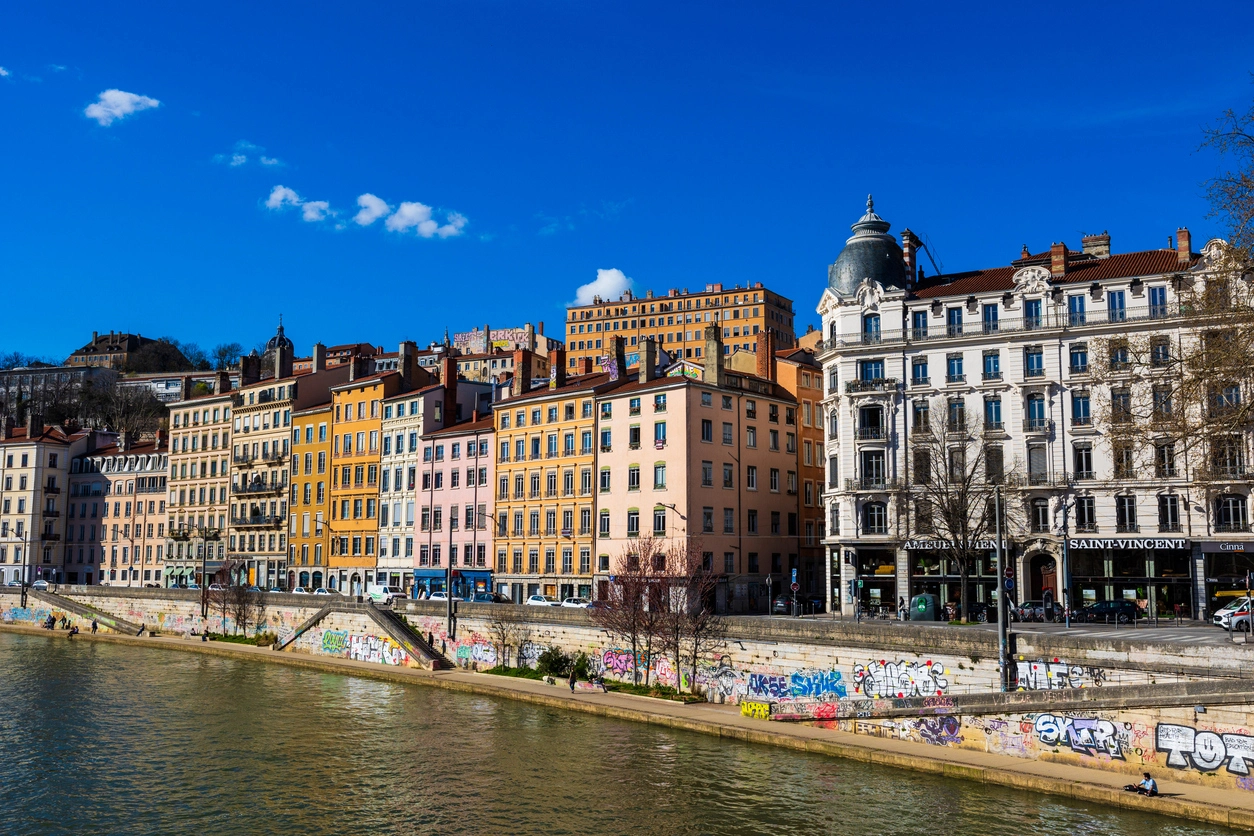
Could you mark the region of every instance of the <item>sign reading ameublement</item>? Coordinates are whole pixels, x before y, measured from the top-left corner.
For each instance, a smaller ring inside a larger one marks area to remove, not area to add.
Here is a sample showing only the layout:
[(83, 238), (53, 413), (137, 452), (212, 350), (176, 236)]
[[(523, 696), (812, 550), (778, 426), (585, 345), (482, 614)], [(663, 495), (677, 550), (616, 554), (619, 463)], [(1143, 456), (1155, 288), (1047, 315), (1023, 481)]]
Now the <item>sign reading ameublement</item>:
[(1102, 550), (1107, 549), (1118, 550), (1149, 549), (1168, 550), (1189, 548), (1189, 540), (1184, 538), (1070, 538), (1067, 543), (1069, 549), (1089, 549)]
[[(949, 540), (933, 539), (935, 540), (907, 540), (904, 545), (905, 550), (933, 551), (950, 550), (957, 548), (966, 548), (973, 551), (992, 551), (997, 548), (996, 541), (989, 539), (967, 541), (965, 545), (956, 545), (955, 541)], [(1003, 540), (1002, 545), (1003, 550), (1008, 548), (1007, 541)]]

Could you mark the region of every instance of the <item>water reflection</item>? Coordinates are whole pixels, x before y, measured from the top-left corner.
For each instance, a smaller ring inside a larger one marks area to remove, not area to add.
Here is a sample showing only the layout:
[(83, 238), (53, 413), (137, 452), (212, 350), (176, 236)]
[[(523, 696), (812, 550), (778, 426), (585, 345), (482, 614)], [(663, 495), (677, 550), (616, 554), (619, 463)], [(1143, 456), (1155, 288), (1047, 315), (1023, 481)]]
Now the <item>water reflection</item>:
[(0, 804), (7, 833), (409, 833), (813, 834), (1065, 834), (1156, 833), (1178, 836), (1214, 834), (1214, 828), (833, 759), (468, 695), (229, 659), (52, 638), (0, 634)]

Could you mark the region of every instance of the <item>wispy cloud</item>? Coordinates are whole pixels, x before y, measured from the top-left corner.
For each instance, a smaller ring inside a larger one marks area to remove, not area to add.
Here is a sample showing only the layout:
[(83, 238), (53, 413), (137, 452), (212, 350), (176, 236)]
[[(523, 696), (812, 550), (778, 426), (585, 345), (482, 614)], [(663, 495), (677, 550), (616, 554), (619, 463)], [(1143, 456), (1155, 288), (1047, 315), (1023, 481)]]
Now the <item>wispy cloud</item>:
[(7, 69), (0, 65), (0, 78), (8, 77), (12, 74)]
[[(366, 227), (383, 218), (386, 230), (400, 234), (411, 234), (425, 238), (449, 238), (461, 236), (469, 222), (465, 215), (455, 211), (437, 209), (417, 201), (404, 201), (394, 208), (385, 200), (371, 193), (363, 193), (355, 200), (359, 209), (352, 219), (359, 226)], [(339, 216), (327, 201), (310, 201), (302, 199), (297, 192), (286, 186), (278, 185), (273, 188), (265, 203), (269, 209), (280, 210), (290, 207), (300, 207), (303, 220), (311, 223)], [(346, 223), (336, 223), (336, 229), (346, 229)]]
[(357, 205), (362, 208), (353, 218), (354, 222), (362, 226), (368, 226), (378, 219), (387, 216), (393, 208), (384, 201), (371, 193), (364, 193), (357, 198)]
[(84, 116), (94, 119), (102, 126), (107, 127), (116, 121), (143, 110), (159, 107), (161, 102), (153, 98), (116, 89), (109, 89), (100, 93), (97, 101), (84, 109)]
[(541, 224), (536, 234), (543, 236), (549, 236), (573, 231), (579, 226), (592, 221), (614, 221), (630, 203), (629, 199), (622, 201), (602, 201), (594, 206), (583, 205), (575, 212), (570, 214), (552, 215), (542, 212), (536, 212), (535, 217)]
[(289, 207), (300, 208), (303, 221), (312, 223), (322, 221), (330, 217), (334, 217), (337, 213), (331, 210), (329, 202), (321, 200), (313, 201), (302, 199), (296, 191), (283, 185), (278, 185), (273, 188), (264, 205), (271, 210), (280, 211)]
[(577, 288), (573, 304), (580, 305), (592, 304), (596, 296), (607, 300), (619, 297), (622, 293), (632, 288), (633, 280), (625, 275), (619, 268), (598, 269), (596, 279)]
[(251, 160), (265, 167), (281, 167), (285, 165), (281, 160), (265, 155), (265, 148), (245, 140), (241, 140), (235, 143), (230, 153), (215, 154), (212, 161), (232, 167), (246, 166)]

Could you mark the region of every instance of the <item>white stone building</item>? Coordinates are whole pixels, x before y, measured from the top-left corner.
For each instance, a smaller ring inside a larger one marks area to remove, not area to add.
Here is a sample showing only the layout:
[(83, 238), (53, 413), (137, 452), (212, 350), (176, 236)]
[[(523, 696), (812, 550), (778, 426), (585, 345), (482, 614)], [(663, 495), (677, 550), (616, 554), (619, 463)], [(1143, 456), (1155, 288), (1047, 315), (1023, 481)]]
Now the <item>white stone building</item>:
[[(1089, 344), (1123, 335), (1148, 335), (1167, 352), (1190, 338), (1178, 310), (1178, 288), (1204, 280), (1207, 257), (1191, 251), (1189, 231), (1179, 229), (1175, 248), (1112, 255), (1108, 234), (1084, 236), (1080, 252), (1059, 243), (1034, 256), (1026, 249), (1006, 266), (925, 278), (918, 268), (919, 238), (905, 229), (900, 245), (869, 204), (830, 272), (819, 306), (825, 336), (818, 349), (825, 377), (829, 607), (895, 612), (899, 601), (927, 591), (948, 601), (960, 598), (960, 578), (942, 543), (921, 534), (912, 517), (910, 439), (940, 409), (949, 422), (980, 434), (985, 455), (1005, 473), (1007, 505), (1014, 504), (1021, 530), (1012, 533), (1007, 562), (1013, 574), (1012, 600), (1040, 600), (1047, 589), (1062, 599), (1064, 562), (1074, 608), (1102, 600), (1135, 599), (1148, 614), (1200, 617), (1244, 582), (1254, 544), (1248, 534), (1248, 434), (1225, 467), (1175, 454), (1149, 432), (1144, 452), (1116, 467), (1112, 445), (1097, 418), (1111, 402), (1112, 390), (1095, 384), (1090, 373)], [(991, 552), (969, 579), (972, 601), (990, 602), (998, 585)]]

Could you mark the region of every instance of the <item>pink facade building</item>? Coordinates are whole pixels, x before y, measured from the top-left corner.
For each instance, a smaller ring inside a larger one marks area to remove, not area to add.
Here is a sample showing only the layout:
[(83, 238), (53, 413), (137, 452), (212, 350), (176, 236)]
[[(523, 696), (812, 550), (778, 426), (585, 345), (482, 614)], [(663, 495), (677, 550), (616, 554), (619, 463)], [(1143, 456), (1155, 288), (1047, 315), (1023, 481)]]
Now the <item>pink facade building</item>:
[(493, 458), (494, 421), (490, 415), (481, 419), (473, 412), (470, 419), (422, 435), (423, 454), (418, 499), (420, 508), (413, 532), (417, 545), (417, 558), (414, 573), (415, 585), (425, 592), (443, 590), (451, 576), (453, 594), (469, 599), (474, 592), (492, 591), (491, 574), (494, 463)]

